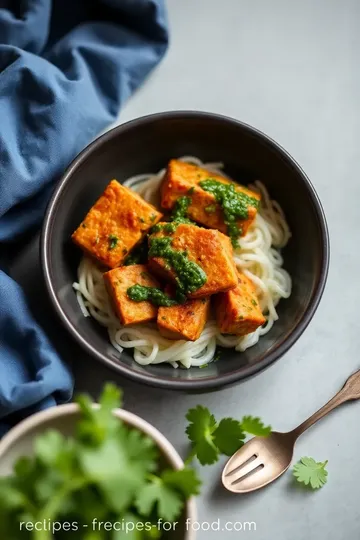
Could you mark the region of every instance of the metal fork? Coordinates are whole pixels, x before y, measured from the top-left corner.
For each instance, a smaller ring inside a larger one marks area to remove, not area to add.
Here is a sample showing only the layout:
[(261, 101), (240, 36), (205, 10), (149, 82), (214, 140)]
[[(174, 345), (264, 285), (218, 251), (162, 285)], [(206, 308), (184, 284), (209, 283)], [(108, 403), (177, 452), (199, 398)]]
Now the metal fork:
[(287, 433), (273, 432), (267, 437), (254, 437), (238, 450), (229, 460), (225, 466), (222, 475), (222, 482), (225, 488), (232, 492), (239, 493), (245, 493), (259, 489), (274, 481), (288, 469), (292, 460), (294, 447), (297, 439), (303, 432), (334, 409), (346, 401), (360, 399), (360, 370), (350, 376), (341, 390), (327, 403), (319, 410), (295, 429)]

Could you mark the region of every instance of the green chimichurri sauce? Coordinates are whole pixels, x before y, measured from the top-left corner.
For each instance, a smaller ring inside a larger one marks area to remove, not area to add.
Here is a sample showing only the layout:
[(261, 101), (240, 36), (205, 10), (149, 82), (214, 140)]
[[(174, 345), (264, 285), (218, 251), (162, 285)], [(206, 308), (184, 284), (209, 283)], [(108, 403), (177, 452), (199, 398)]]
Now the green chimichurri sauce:
[(161, 290), (157, 288), (137, 284), (132, 286), (127, 289), (127, 296), (132, 300), (136, 302), (148, 301), (157, 306), (169, 307), (177, 304), (177, 302), (169, 297), (168, 295)]
[(237, 221), (238, 219), (248, 219), (248, 209), (250, 205), (258, 209), (259, 204), (258, 200), (250, 196), (245, 193), (236, 191), (234, 184), (225, 184), (210, 178), (200, 181), (199, 185), (202, 189), (213, 194), (222, 209), (224, 217), (224, 222), (227, 228), (227, 233), (230, 238), (234, 248), (238, 247), (238, 238), (242, 232), (241, 227), (238, 226)]
[(152, 233), (156, 233), (162, 231), (172, 234), (175, 232), (177, 225), (175, 222), (168, 222), (170, 223), (160, 224), (156, 224), (156, 225), (152, 227), (151, 231)]
[(194, 262), (189, 260), (186, 252), (176, 250), (171, 247), (172, 239), (171, 237), (162, 237), (158, 238), (151, 238), (150, 240), (149, 257), (160, 257), (164, 259), (174, 271), (176, 275), (177, 293), (178, 293), (177, 298), (182, 295), (186, 295), (198, 289), (206, 283), (207, 279), (206, 273), (204, 271), (199, 265)]
[(178, 198), (176, 202), (173, 210), (170, 217), (170, 221), (177, 224), (184, 223), (193, 224), (194, 222), (187, 217), (188, 209), (192, 201), (191, 197), (183, 196)]
[(155, 233), (158, 232), (163, 231), (170, 234), (173, 234), (179, 224), (193, 224), (194, 222), (187, 218), (187, 214), (188, 208), (191, 203), (191, 198), (184, 196), (179, 198), (176, 202), (173, 210), (169, 218), (169, 223), (157, 224), (152, 227), (151, 232)]

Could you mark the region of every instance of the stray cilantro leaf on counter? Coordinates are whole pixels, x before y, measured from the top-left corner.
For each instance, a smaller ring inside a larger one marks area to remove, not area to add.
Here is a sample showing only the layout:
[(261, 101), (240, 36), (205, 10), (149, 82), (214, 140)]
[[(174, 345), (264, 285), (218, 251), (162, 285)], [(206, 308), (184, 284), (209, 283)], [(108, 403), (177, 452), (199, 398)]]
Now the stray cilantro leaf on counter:
[(265, 437), (270, 435), (271, 431), (271, 426), (265, 426), (261, 419), (257, 417), (248, 416), (244, 416), (241, 422), (241, 424), (243, 431), (249, 434), (256, 436), (260, 436)]
[(297, 481), (308, 486), (314, 490), (321, 488), (327, 481), (328, 472), (325, 468), (328, 462), (327, 460), (324, 462), (316, 462), (313, 458), (307, 457), (303, 457), (293, 466), (293, 474)]
[(215, 444), (213, 434), (217, 426), (215, 418), (208, 409), (199, 405), (197, 407), (189, 410), (186, 417), (190, 424), (186, 427), (186, 432), (192, 444), (193, 454), (196, 455), (202, 465), (215, 463), (218, 459), (219, 450)]
[(241, 423), (231, 418), (225, 418), (220, 421), (214, 433), (214, 440), (216, 445), (221, 453), (230, 456), (234, 453), (244, 444), (245, 434), (243, 431)]
[(239, 449), (244, 444), (245, 434), (240, 422), (231, 418), (225, 418), (218, 422), (208, 409), (199, 405), (197, 407), (189, 410), (186, 417), (189, 422), (186, 432), (191, 442), (192, 449), (187, 461), (189, 462), (192, 458), (196, 456), (202, 465), (210, 465), (214, 463), (218, 460), (220, 454), (231, 455)]

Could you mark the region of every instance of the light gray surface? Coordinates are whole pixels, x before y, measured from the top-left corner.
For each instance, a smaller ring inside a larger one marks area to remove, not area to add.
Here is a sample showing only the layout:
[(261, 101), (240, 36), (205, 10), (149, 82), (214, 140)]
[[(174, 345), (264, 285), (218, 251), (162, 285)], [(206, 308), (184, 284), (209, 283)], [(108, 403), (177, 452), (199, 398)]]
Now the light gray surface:
[[(330, 398), (341, 386), (348, 374), (360, 367), (359, 346), (359, 289), (357, 282), (360, 264), (359, 239), (359, 213), (360, 185), (358, 180), (360, 111), (360, 80), (359, 75), (360, 39), (359, 26), (360, 6), (357, 0), (305, 0), (298, 2), (282, 0), (168, 0), (172, 37), (170, 50), (162, 64), (146, 84), (127, 105), (121, 115), (121, 122), (149, 113), (180, 108), (206, 110), (226, 114), (247, 122), (264, 131), (285, 147), (304, 168), (318, 191), (327, 215), (331, 240), (331, 265), (327, 287), (321, 304), (311, 324), (299, 341), (278, 363), (262, 374), (241, 385), (206, 395), (186, 395), (141, 387), (121, 379), (83, 355), (67, 341), (63, 340), (63, 352), (73, 360), (78, 389), (90, 391), (97, 395), (105, 380), (114, 380), (125, 388), (125, 406), (152, 423), (164, 433), (181, 452), (185, 452), (184, 415), (189, 407), (199, 403), (209, 406), (216, 416), (252, 414), (261, 416), (279, 430), (289, 430)], [(358, 537), (360, 524), (360, 476), (358, 464), (360, 437), (359, 423), (360, 403), (353, 403), (335, 412), (302, 437), (296, 448), (296, 458), (307, 454), (319, 460), (329, 459), (329, 484), (314, 494), (293, 488), (290, 472), (264, 491), (247, 496), (228, 496), (218, 485), (221, 464), (200, 470), (204, 483), (203, 496), (198, 500), (200, 521), (256, 521), (257, 532), (199, 532), (198, 540), (226, 539), (288, 540), (319, 539), (335, 540)], [(26, 254), (27, 272), (18, 270), (29, 286), (29, 259)], [(61, 331), (49, 319), (54, 331)]]

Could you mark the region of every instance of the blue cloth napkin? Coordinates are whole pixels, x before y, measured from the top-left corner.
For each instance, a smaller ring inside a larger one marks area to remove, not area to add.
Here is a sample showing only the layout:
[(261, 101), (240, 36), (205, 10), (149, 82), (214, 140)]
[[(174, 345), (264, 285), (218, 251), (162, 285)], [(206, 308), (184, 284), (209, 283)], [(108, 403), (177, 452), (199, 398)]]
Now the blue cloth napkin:
[(9, 245), (40, 224), (48, 198), (55, 182), (74, 156), (104, 128), (116, 118), (121, 106), (160, 60), (166, 51), (168, 38), (163, 0), (4, 0), (0, 0), (0, 265), (0, 415), (0, 433), (5, 431), (11, 424), (27, 414), (70, 399), (72, 391), (72, 377), (41, 328), (33, 319), (22, 290), (6, 273), (6, 256), (9, 250)]

